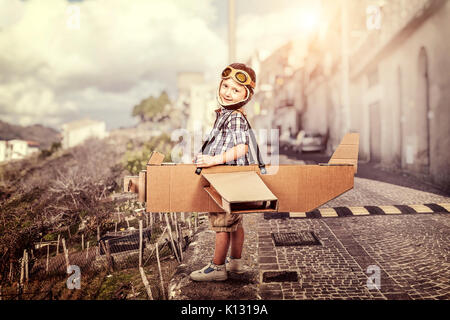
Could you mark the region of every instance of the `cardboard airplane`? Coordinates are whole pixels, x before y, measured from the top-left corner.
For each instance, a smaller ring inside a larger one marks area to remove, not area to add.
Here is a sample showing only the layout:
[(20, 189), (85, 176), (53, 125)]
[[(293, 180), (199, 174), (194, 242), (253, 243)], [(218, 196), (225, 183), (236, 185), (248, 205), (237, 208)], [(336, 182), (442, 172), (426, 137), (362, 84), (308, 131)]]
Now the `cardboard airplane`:
[(137, 192), (139, 201), (146, 202), (146, 212), (225, 212), (242, 213), (265, 212), (309, 212), (353, 188), (354, 184), (354, 175), (357, 170), (359, 139), (359, 133), (348, 133), (344, 137), (328, 162), (315, 165), (295, 165), (289, 164), (265, 165), (266, 173), (262, 175), (261, 168), (257, 164), (245, 166), (237, 166), (221, 165), (203, 169), (200, 175), (195, 164), (185, 164), (163, 163), (164, 154), (153, 152), (147, 165), (147, 169), (140, 172), (138, 176), (128, 176), (124, 178), (124, 192)]

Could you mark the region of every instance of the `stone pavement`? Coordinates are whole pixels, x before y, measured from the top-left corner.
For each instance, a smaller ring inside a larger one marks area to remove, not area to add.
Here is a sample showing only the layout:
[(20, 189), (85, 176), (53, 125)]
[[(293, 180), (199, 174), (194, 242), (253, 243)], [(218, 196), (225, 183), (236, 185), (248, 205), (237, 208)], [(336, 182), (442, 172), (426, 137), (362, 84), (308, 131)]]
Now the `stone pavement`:
[[(449, 216), (444, 214), (417, 215), (346, 217), (341, 218), (268, 220), (260, 219), (258, 226), (258, 240), (259, 268), (261, 272), (269, 270), (280, 270), (297, 271), (299, 279), (297, 282), (273, 283), (269, 284), (259, 283), (259, 294), (264, 299), (446, 299), (450, 299), (450, 265), (448, 261), (450, 239)], [(301, 230), (309, 230), (315, 232), (322, 245), (289, 247), (275, 247), (270, 236), (271, 232), (295, 232)], [(367, 269), (370, 265), (380, 267), (380, 289), (368, 287), (367, 280), (374, 272)]]
[[(243, 256), (248, 271), (242, 275), (230, 274), (228, 281), (215, 283), (197, 283), (189, 280), (189, 273), (202, 267), (211, 260), (214, 250), (214, 232), (208, 231), (208, 221), (204, 222), (185, 255), (185, 260), (178, 268), (170, 283), (170, 299), (247, 299), (446, 299), (450, 299), (450, 213), (424, 213), (420, 214), (379, 215), (310, 219), (265, 219), (263, 214), (244, 214), (244, 227), (246, 234)], [(450, 198), (442, 195), (384, 182), (355, 177), (355, 188), (320, 207), (354, 206), (437, 203), (450, 203)], [(312, 231), (320, 241), (320, 245), (294, 246), (275, 246), (271, 233)], [(287, 279), (283, 282), (263, 282), (265, 272), (293, 272), (297, 279)], [(373, 279), (378, 271), (380, 276), (378, 286), (368, 283), (368, 279)]]

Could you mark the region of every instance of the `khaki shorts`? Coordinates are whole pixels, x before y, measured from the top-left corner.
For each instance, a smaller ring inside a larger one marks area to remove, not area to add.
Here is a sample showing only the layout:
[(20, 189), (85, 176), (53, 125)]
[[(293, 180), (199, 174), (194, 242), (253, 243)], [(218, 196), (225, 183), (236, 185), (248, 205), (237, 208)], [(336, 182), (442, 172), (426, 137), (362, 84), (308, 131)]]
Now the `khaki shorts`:
[(209, 217), (210, 225), (212, 230), (218, 232), (234, 232), (240, 227), (242, 227), (242, 214), (238, 214), (223, 212), (210, 212)]

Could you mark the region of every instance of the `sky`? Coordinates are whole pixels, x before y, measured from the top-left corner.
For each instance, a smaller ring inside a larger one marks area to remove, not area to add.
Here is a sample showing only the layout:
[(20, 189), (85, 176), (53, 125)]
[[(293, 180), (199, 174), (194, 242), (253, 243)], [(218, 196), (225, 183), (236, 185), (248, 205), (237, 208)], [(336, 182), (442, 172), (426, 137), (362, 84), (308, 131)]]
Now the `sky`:
[[(61, 124), (78, 119), (87, 118), (106, 122), (107, 129), (132, 126), (138, 121), (130, 115), (134, 106), (150, 95), (159, 95), (162, 90), (167, 91), (172, 99), (176, 98), (176, 72), (191, 71), (205, 72), (205, 79), (214, 80), (228, 63), (228, 0), (47, 0), (0, 0), (0, 120), (21, 125), (41, 124), (60, 130)], [(303, 36), (300, 24), (302, 7), (318, 2), (311, 0), (236, 0), (236, 60), (244, 62), (257, 50), (263, 57), (288, 41)]]

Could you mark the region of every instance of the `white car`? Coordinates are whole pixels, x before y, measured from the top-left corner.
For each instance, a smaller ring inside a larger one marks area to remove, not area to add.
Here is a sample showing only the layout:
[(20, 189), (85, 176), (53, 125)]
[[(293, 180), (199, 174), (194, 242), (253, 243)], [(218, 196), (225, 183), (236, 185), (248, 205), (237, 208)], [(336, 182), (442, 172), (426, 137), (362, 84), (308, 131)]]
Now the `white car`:
[(307, 133), (302, 130), (297, 136), (296, 143), (293, 149), (296, 153), (309, 152), (321, 152), (325, 150), (326, 146), (326, 138), (322, 134), (314, 133)]

